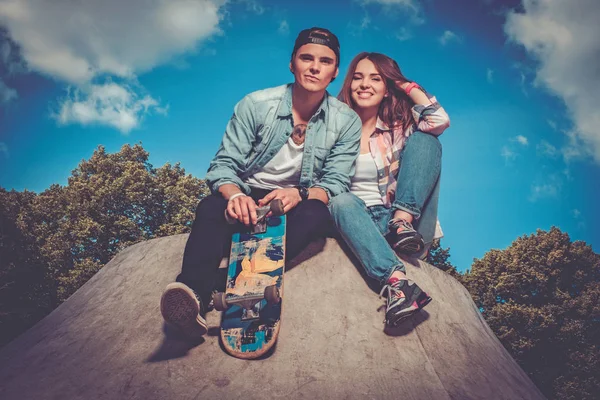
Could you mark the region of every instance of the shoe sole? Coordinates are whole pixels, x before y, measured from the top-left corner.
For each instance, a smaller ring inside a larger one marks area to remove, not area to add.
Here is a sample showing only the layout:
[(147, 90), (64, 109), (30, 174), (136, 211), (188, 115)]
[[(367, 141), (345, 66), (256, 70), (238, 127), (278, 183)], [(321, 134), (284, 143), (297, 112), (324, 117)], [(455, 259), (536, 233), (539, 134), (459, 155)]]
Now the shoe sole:
[(421, 293), (418, 297), (416, 301), (414, 301), (412, 305), (400, 311), (392, 317), (392, 319), (388, 321), (388, 325), (395, 327), (399, 325), (403, 321), (412, 316), (422, 309), (431, 302), (432, 298), (425, 293)]
[(191, 338), (197, 338), (207, 333), (207, 325), (205, 320), (199, 315), (200, 309), (199, 303), (191, 289), (184, 284), (176, 282), (168, 285), (161, 298), (161, 314), (166, 322), (180, 329), (183, 334)]
[(424, 249), (424, 244), (421, 238), (415, 237), (409, 237), (411, 238), (406, 238), (397, 242), (393, 245), (393, 249), (398, 253), (408, 255), (412, 255), (416, 254), (420, 252)]

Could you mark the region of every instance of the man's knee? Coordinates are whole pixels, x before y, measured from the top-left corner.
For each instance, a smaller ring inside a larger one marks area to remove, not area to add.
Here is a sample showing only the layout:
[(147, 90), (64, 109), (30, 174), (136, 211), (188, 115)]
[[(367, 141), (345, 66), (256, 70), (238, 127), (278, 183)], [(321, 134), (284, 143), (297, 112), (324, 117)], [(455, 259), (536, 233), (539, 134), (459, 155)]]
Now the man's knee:
[(196, 209), (195, 218), (198, 219), (205, 220), (224, 219), (224, 211), (227, 206), (227, 201), (223, 197), (219, 195), (211, 194), (200, 201)]
[(298, 207), (298, 215), (300, 218), (312, 221), (319, 221), (329, 218), (329, 212), (327, 207), (322, 201), (314, 199), (310, 199), (301, 202)]

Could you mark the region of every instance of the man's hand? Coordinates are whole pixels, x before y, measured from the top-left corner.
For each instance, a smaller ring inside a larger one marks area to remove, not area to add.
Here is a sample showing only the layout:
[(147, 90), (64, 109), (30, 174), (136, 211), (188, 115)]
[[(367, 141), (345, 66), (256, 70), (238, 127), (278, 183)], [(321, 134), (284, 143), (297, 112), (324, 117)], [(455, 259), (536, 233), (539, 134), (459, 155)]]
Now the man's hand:
[(284, 209), (284, 213), (288, 212), (298, 205), (298, 203), (302, 200), (299, 193), (299, 190), (295, 188), (287, 188), (283, 189), (277, 189), (272, 191), (264, 197), (260, 199), (258, 205), (263, 206), (269, 203), (275, 199), (281, 199)]
[(237, 196), (232, 199), (228, 201), (227, 208), (227, 212), (229, 216), (235, 219), (248, 226), (251, 224), (254, 225), (257, 223), (257, 215), (256, 211), (257, 205), (253, 199), (249, 196), (245, 195), (240, 195), (242, 196)]

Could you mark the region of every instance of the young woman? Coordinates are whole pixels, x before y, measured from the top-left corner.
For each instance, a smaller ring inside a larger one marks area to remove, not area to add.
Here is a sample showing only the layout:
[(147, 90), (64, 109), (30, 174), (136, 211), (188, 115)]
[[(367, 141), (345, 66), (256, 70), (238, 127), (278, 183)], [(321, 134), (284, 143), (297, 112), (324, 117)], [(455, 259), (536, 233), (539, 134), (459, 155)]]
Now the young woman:
[(381, 296), (387, 291), (386, 323), (392, 326), (425, 306), (432, 299), (406, 276), (404, 265), (395, 252), (414, 256), (426, 253), (437, 229), (437, 205), (441, 164), (441, 145), (437, 138), (449, 125), (449, 118), (436, 99), (415, 83), (405, 78), (394, 60), (382, 54), (365, 52), (358, 55), (352, 61), (338, 97), (356, 111), (362, 122), (361, 151), (356, 163), (356, 171), (352, 180), (350, 192), (336, 196), (330, 201), (330, 210), (338, 230), (361, 262), (368, 275), (382, 283)]

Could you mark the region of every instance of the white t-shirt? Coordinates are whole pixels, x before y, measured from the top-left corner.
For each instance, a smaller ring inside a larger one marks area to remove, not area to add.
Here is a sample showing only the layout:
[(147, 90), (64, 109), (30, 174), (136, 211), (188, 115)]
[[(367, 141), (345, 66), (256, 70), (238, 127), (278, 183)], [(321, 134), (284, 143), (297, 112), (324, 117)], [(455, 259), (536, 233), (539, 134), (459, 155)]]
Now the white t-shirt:
[(365, 202), (366, 206), (383, 205), (383, 202), (379, 191), (378, 184), (377, 167), (371, 153), (365, 153), (358, 156), (355, 166), (355, 174), (351, 182), (350, 191)]
[(299, 184), (303, 154), (304, 144), (298, 145), (294, 143), (290, 136), (287, 142), (271, 160), (264, 166), (262, 170), (247, 178), (246, 184), (254, 188), (272, 190), (282, 188), (287, 188), (295, 186)]

